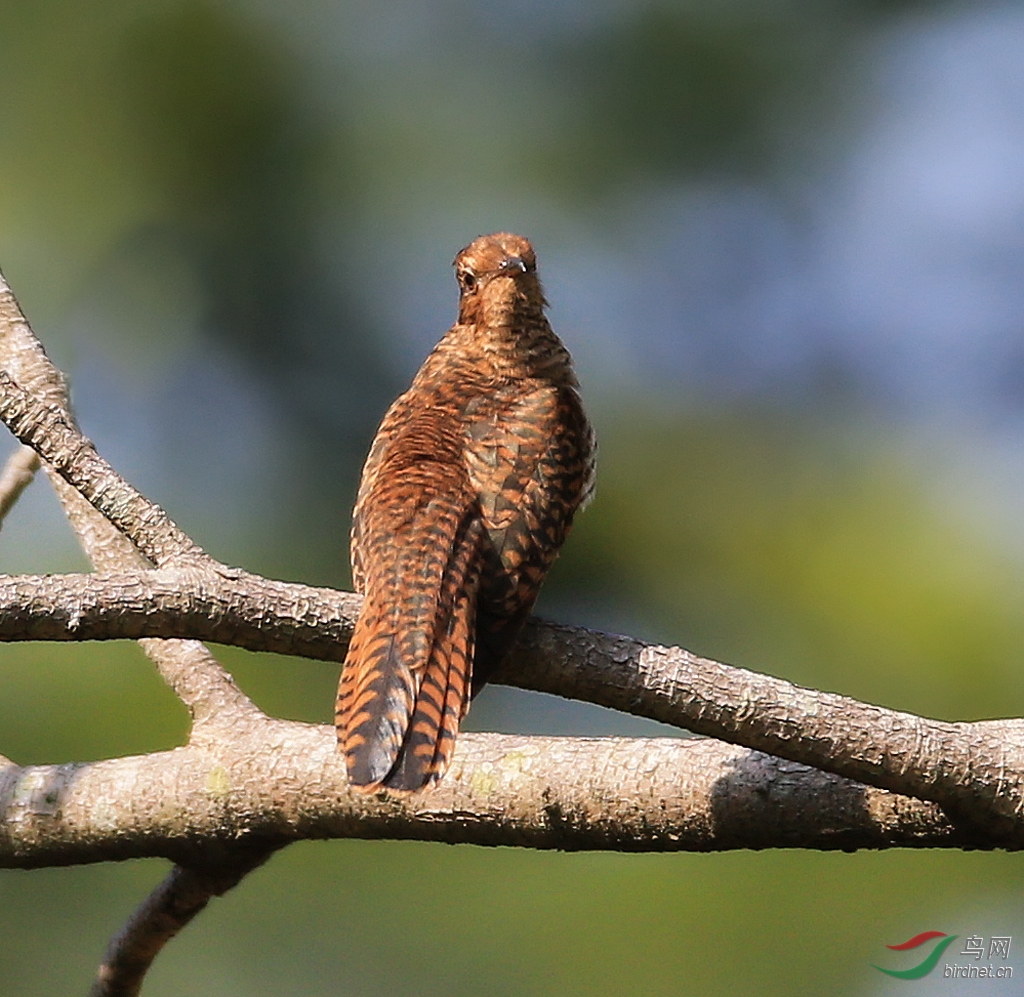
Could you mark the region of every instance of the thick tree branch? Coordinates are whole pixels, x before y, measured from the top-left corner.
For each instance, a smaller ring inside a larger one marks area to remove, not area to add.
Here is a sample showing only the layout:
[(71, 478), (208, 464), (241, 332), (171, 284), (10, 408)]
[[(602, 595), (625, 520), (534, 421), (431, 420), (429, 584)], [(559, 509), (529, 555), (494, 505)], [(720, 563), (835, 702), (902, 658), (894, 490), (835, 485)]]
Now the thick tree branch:
[(798, 764), (710, 740), (523, 737), (466, 733), (460, 738), (451, 770), (437, 789), (406, 797), (385, 793), (369, 796), (350, 792), (331, 728), (265, 719), (227, 741), (148, 755), (83, 764), (9, 769), (0, 776), (0, 866), (34, 867), (160, 855), (187, 866), (245, 845), (270, 847), (298, 839), (339, 837), (398, 838), (540, 848), (660, 851), (779, 847), (843, 849), (901, 846), (991, 846), (992, 842), (968, 829), (955, 827), (937, 806), (876, 790)]
[(0, 640), (96, 640), (150, 637), (186, 637), (243, 647), (251, 650), (295, 654), (322, 660), (342, 661), (361, 600), (356, 594), (271, 580), (239, 571), (231, 578), (190, 568), (174, 568), (131, 573), (27, 576), (0, 576)]
[(1024, 834), (1024, 721), (1016, 719), (953, 723), (930, 719), (816, 690), (698, 656), (682, 648), (648, 644), (632, 638), (552, 624), (528, 628), (512, 662), (495, 678), (539, 691), (555, 693), (636, 714), (820, 768), (860, 782), (940, 803), (947, 811), (1016, 843)]

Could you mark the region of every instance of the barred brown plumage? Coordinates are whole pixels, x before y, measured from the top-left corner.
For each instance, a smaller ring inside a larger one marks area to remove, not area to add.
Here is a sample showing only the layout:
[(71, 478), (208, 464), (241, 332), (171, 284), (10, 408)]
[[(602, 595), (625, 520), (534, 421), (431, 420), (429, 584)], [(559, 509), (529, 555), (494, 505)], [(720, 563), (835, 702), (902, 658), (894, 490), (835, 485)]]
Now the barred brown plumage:
[(354, 513), (351, 546), (354, 585), (365, 599), (341, 673), (335, 719), (352, 786), (362, 790), (418, 790), (438, 780), (448, 766), (458, 729), (471, 699), (506, 656), (535, 602), (542, 581), (576, 515), (593, 491), (595, 446), (568, 353), (549, 325), (532, 246), (521, 236), (499, 233), (476, 239), (454, 259), (460, 292), (459, 318), (424, 362), (409, 389), (392, 404), (378, 431), (365, 464)]

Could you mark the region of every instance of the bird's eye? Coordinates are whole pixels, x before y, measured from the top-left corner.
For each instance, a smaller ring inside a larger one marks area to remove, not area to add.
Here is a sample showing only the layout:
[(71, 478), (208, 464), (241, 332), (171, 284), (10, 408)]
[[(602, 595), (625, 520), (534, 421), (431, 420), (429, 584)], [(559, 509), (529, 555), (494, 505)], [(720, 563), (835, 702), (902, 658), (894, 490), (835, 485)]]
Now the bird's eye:
[(476, 285), (476, 277), (472, 272), (464, 271), (460, 275), (460, 279), (462, 286), (465, 291), (472, 291)]

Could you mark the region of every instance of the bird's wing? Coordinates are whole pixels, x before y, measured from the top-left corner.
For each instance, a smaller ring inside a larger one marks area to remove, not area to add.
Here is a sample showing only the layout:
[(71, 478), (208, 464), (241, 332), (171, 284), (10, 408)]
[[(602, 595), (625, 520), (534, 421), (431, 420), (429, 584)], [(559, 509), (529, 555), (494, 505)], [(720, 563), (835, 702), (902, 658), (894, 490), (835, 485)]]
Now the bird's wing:
[(589, 499), (593, 486), (594, 438), (574, 388), (544, 385), (531, 392), (519, 392), (507, 401), (497, 396), (471, 413), (467, 466), (472, 487), (478, 493), (485, 530), (481, 551), (482, 575), (478, 617), (475, 693), (504, 658), (531, 610), (544, 577), (570, 529), (576, 512)]
[(350, 549), (353, 587), (356, 592), (364, 593), (366, 568), (363, 562), (367, 553), (367, 544), (363, 542), (362, 534), (365, 528), (365, 514), (366, 504), (375, 492), (379, 472), (387, 454), (393, 451), (395, 441), (402, 433), (402, 426), (410, 422), (414, 409), (410, 403), (409, 392), (405, 392), (396, 399), (388, 409), (376, 434), (364, 464), (354, 510), (350, 536)]

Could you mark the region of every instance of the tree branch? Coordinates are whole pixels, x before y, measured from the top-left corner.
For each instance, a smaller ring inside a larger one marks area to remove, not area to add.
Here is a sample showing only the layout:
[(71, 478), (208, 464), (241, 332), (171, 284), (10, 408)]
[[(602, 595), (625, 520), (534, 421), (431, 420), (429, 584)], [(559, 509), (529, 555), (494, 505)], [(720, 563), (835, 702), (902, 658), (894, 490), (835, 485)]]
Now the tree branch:
[(350, 792), (332, 728), (264, 719), (216, 744), (191, 745), (168, 752), (75, 765), (16, 767), (0, 774), (0, 866), (35, 867), (163, 855), (183, 865), (205, 862), (240, 845), (275, 847), (298, 839), (343, 837), (393, 838), (576, 850), (664, 851), (778, 847), (845, 849), (903, 846), (992, 847), (993, 842), (973, 830), (954, 825), (937, 806), (869, 788), (811, 768), (712, 740), (530, 737), (467, 733), (460, 737), (451, 770), (435, 789), (408, 797), (384, 792), (371, 796)]
[(23, 446), (17, 449), (8, 459), (0, 476), (0, 526), (24, 490), (32, 481), (40, 466), (40, 458), (31, 448)]
[[(1024, 804), (1024, 751), (1019, 720), (955, 723), (932, 720), (818, 691), (693, 655), (687, 651), (585, 629), (533, 621), (496, 681), (591, 702), (649, 718), (830, 771), (856, 781), (937, 802), (951, 812), (1014, 840), (1021, 832), (1020, 810)], [(190, 568), (113, 576), (23, 576), (0, 580), (0, 640), (23, 639), (53, 640), (151, 636), (189, 636), (259, 650), (341, 661), (358, 609), (358, 597), (238, 573), (233, 579)]]
[(553, 624), (528, 628), (514, 658), (495, 679), (535, 690), (553, 693), (640, 715), (823, 769), (860, 782), (936, 802), (949, 812), (1011, 842), (1019, 842), (1024, 831), (1024, 720), (1013, 719), (958, 723), (939, 721), (808, 688), (701, 657), (681, 648), (649, 644), (632, 638)]
[[(123, 481), (97, 454), (93, 463), (89, 489), (104, 494), (104, 481), (116, 488), (115, 501), (141, 512), (142, 524), (133, 522), (134, 532), (142, 538), (137, 545), (96, 509), (46, 461), (43, 466), (86, 553), (98, 570), (142, 572), (153, 567), (159, 551), (152, 548), (153, 560), (142, 551), (148, 546), (170, 544), (194, 560), (198, 547), (169, 521), (165, 514)], [(66, 378), (51, 362), (30, 327), (4, 278), (0, 273), (0, 377), (9, 372), (28, 392), (7, 381), (21, 408), (38, 401), (59, 422), (70, 444), (58, 455), (66, 463), (71, 463), (70, 450), (95, 453), (91, 443), (82, 436), (71, 412)], [(189, 709), (195, 723), (227, 722), (238, 713), (257, 710), (206, 648), (194, 641), (143, 641), (142, 646), (163, 677)], [(156, 539), (145, 527), (146, 520), (159, 525)]]
[(212, 897), (222, 895), (237, 884), (247, 874), (267, 860), (272, 852), (263, 848), (252, 852), (234, 855), (231, 861), (220, 861), (215, 866), (193, 867), (175, 866), (163, 881), (134, 912), (120, 932), (112, 939), (88, 997), (137, 997), (145, 974), (163, 946), (205, 908)]
[(94, 445), (79, 432), (62, 408), (38, 399), (16, 382), (7, 371), (0, 369), (0, 418), (23, 444), (31, 447), (106, 518), (128, 536), (139, 550), (159, 567), (177, 558), (202, 559), (205, 553), (157, 506), (148, 500), (122, 478), (96, 451)]
[[(231, 886), (271, 853), (262, 852), (256, 861), (248, 849), (222, 857), (220, 874), (178, 867), (157, 887), (111, 944), (92, 991), (96, 995), (136, 994), (153, 958), (168, 940), (205, 906), (210, 898)], [(203, 645), (196, 641), (140, 640), (141, 647), (193, 715), (192, 741), (199, 743), (220, 731), (224, 737), (237, 719), (263, 716)], [(31, 395), (49, 407), (77, 434), (65, 378), (49, 360), (0, 273), (0, 363), (31, 389)], [(152, 561), (140, 546), (131, 541), (81, 495), (50, 463), (44, 466), (76, 535), (97, 569), (147, 571), (159, 557), (158, 549)], [(41, 463), (38, 455), (25, 446), (7, 463), (14, 479), (2, 494), (10, 507)], [(188, 551), (191, 540), (175, 536), (169, 520), (161, 525), (171, 527), (180, 549)], [(6, 471), (0, 487), (9, 479)]]
[(130, 573), (26, 576), (0, 576), (0, 640), (97, 640), (151, 637), (186, 637), (242, 647), (251, 650), (300, 655), (321, 660), (342, 661), (361, 600), (356, 594), (271, 580), (239, 571), (230, 578), (189, 567)]

